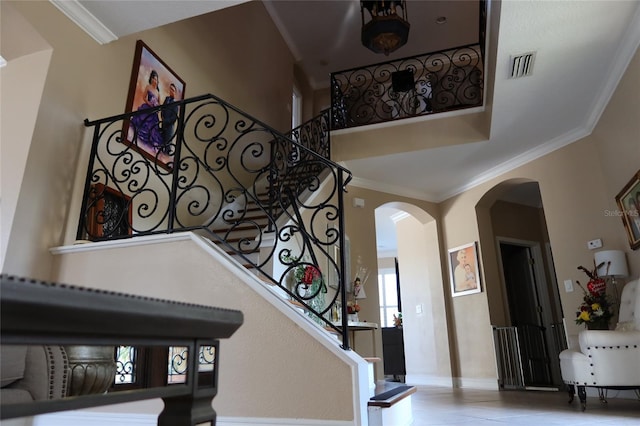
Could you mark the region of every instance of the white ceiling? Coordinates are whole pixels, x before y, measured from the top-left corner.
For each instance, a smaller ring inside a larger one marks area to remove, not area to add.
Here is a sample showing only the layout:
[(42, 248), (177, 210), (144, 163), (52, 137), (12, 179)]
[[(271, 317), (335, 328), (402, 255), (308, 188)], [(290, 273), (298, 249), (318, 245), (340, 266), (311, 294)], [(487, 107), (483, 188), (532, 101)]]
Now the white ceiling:
[[(353, 172), (355, 184), (435, 202), (441, 201), (507, 171), (588, 135), (595, 125), (640, 42), (640, 1), (507, 1), (489, 3), (487, 65), (496, 71), (487, 73), (485, 110), (491, 114), (490, 136), (486, 141), (414, 151), (408, 153), (346, 161), (344, 165)], [(316, 87), (326, 86), (330, 72), (475, 42), (477, 32), (476, 1), (434, 1), (408, 0), (408, 17), (411, 27), (408, 44), (387, 57), (374, 54), (361, 46), (359, 32), (361, 20), (358, 0), (263, 0), (264, 4), (295, 57)], [(94, 37), (101, 42), (108, 42), (118, 37), (243, 2), (246, 0), (155, 1), (152, 9), (146, 1), (69, 1), (51, 0), (79, 25), (89, 31), (103, 25)], [(537, 52), (532, 76), (516, 79), (508, 79), (509, 56), (530, 51)], [(444, 25), (435, 25), (435, 17), (446, 16), (449, 21)]]

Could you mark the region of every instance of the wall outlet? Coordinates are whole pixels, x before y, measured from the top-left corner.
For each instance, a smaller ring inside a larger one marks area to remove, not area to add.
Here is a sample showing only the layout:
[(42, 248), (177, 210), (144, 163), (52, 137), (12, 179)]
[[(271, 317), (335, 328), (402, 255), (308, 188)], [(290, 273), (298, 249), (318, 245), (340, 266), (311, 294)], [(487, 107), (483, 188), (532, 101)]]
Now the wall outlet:
[(592, 250), (595, 249), (602, 247), (602, 240), (600, 239), (596, 239), (589, 241), (587, 244), (588, 249)]
[(423, 310), (422, 304), (418, 304), (417, 306), (416, 304), (416, 314), (420, 314), (424, 311)]

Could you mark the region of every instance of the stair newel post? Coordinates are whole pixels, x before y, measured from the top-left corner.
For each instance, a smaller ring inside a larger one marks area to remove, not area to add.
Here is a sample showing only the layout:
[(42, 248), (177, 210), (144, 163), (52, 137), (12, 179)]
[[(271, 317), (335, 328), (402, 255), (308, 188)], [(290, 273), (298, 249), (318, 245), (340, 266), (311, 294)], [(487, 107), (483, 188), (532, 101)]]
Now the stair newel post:
[(169, 196), (168, 228), (167, 230), (170, 234), (174, 230), (176, 211), (176, 201), (179, 172), (180, 155), (184, 131), (185, 104), (181, 103), (177, 119), (177, 123), (174, 158), (173, 164), (172, 175), (171, 190)]
[(347, 284), (345, 253), (345, 246), (346, 242), (345, 233), (344, 208), (344, 187), (346, 184), (343, 178), (343, 170), (337, 170), (338, 186), (338, 196), (339, 226), (340, 232), (339, 236), (340, 252), (340, 256), (339, 260), (340, 266), (340, 288), (342, 328), (342, 346), (344, 350), (349, 350), (350, 346), (348, 330), (347, 296), (346, 288)]
[(92, 146), (91, 149), (89, 163), (87, 167), (87, 170), (82, 200), (80, 216), (77, 230), (76, 239), (80, 240), (84, 239), (85, 231), (87, 208), (87, 203), (89, 194), (89, 190), (91, 182), (91, 176), (92, 174), (97, 151), (97, 147), (99, 140), (99, 132), (100, 124), (94, 124), (85, 118), (84, 123), (85, 127), (94, 126)]

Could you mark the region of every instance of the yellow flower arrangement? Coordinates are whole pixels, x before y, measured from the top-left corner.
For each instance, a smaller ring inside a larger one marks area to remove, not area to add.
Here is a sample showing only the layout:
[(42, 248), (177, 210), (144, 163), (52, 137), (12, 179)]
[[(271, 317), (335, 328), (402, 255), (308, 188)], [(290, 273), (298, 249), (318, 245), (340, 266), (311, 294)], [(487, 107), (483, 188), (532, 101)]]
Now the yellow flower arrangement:
[(613, 316), (606, 293), (606, 281), (597, 275), (597, 267), (592, 272), (581, 266), (577, 269), (579, 269), (586, 273), (589, 278), (586, 289), (576, 280), (577, 285), (583, 290), (583, 300), (576, 313), (576, 324), (584, 324), (588, 326), (606, 329), (610, 320)]

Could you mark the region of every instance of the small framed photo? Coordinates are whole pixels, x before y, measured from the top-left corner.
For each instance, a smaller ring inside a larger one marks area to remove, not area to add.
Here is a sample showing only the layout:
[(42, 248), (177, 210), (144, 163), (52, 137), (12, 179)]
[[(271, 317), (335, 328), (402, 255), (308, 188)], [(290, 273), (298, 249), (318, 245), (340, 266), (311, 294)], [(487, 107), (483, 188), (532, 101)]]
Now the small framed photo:
[(624, 187), (615, 198), (619, 208), (622, 213), (621, 216), (629, 241), (631, 247), (634, 251), (640, 247), (640, 169)]
[[(125, 112), (141, 111), (173, 103), (184, 99), (186, 83), (142, 41), (137, 40), (135, 54)], [(174, 159), (176, 130), (179, 111), (179, 106), (175, 105), (135, 115), (131, 120), (125, 122), (123, 131), (125, 143), (131, 146), (142, 155), (167, 170), (171, 171)]]
[(115, 189), (99, 183), (91, 185), (87, 203), (88, 207), (86, 217), (86, 227), (89, 240), (94, 241), (107, 238), (114, 238), (132, 235), (132, 198)]
[(481, 292), (478, 254), (477, 249), (477, 242), (471, 243), (456, 247), (448, 250), (452, 296), (459, 296), (477, 293)]

